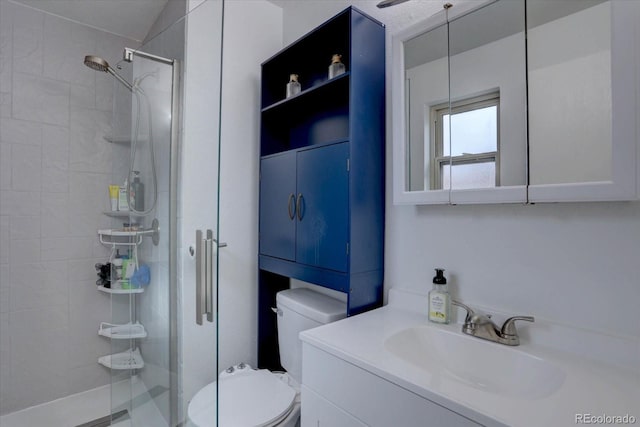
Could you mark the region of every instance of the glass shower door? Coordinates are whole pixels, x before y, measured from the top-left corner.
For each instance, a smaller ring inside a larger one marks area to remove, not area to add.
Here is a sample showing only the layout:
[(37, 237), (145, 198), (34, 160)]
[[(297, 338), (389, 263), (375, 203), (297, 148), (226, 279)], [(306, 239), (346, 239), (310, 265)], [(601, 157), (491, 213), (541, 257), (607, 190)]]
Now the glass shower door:
[(172, 313), (177, 309), (170, 304), (176, 301), (175, 272), (171, 269), (172, 241), (175, 237), (176, 217), (172, 213), (175, 195), (171, 185), (172, 161), (172, 128), (178, 124), (173, 121), (174, 75), (178, 70), (174, 62), (133, 52), (131, 62), (122, 61), (118, 66), (120, 73), (131, 78), (132, 91), (115, 90), (114, 103), (114, 129), (113, 138), (115, 156), (114, 181), (121, 182), (126, 194), (120, 198), (121, 207), (120, 216), (113, 219), (112, 251), (110, 259), (117, 279), (112, 286), (112, 320), (100, 330), (111, 339), (112, 354), (105, 361), (112, 374), (112, 422), (135, 426), (170, 426), (171, 414), (172, 361), (171, 352)]
[[(137, 50), (129, 50), (131, 62), (123, 61), (117, 65), (118, 71), (133, 87), (132, 92), (114, 82), (113, 116), (114, 154), (113, 182), (124, 183), (125, 179), (135, 200), (129, 197), (132, 210), (112, 220), (112, 229), (131, 230), (123, 239), (126, 245), (114, 246), (111, 257), (119, 266), (124, 286), (122, 292), (112, 294), (112, 324), (125, 326), (130, 333), (112, 340), (111, 361), (124, 360), (119, 369), (112, 369), (112, 423), (116, 426), (163, 427), (187, 424), (190, 403), (199, 391), (215, 381), (217, 375), (218, 327), (216, 308), (218, 260), (218, 196), (220, 93), (223, 0), (185, 1), (187, 15), (179, 18), (168, 27), (160, 28)], [(205, 414), (216, 426), (216, 402), (214, 397)], [(210, 314), (197, 317), (197, 291), (202, 291), (199, 301)]]

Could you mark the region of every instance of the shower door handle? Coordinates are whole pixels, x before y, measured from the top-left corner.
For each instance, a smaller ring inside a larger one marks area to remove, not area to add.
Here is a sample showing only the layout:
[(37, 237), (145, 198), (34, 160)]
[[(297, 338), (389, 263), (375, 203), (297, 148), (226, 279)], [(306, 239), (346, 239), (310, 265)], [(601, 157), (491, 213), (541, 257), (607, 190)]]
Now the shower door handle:
[(199, 326), (203, 324), (202, 318), (206, 311), (206, 298), (207, 278), (206, 251), (207, 253), (206, 241), (203, 237), (203, 232), (200, 230), (196, 230), (195, 256), (196, 260), (196, 322)]
[(205, 275), (206, 279), (205, 281), (204, 296), (205, 314), (206, 312), (208, 322), (213, 322), (213, 231), (207, 229), (207, 237), (205, 240)]
[(213, 322), (213, 315), (215, 306), (214, 271), (214, 263), (213, 258), (218, 248), (228, 246), (223, 242), (219, 243), (213, 236), (213, 230), (206, 230), (206, 233), (200, 230), (196, 230), (195, 259), (196, 257), (196, 322), (199, 326), (203, 324), (202, 318), (206, 313), (207, 321)]
[(206, 241), (206, 258), (205, 267), (206, 275), (205, 298), (205, 314), (206, 312), (208, 322), (213, 322), (214, 300), (213, 277), (213, 256), (214, 252), (213, 247), (214, 240), (212, 230), (207, 230)]

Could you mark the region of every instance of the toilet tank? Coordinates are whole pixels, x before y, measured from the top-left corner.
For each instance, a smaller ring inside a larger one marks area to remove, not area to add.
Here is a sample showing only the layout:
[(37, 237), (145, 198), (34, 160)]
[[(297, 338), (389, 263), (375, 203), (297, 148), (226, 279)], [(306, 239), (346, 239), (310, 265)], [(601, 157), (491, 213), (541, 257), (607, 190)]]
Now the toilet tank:
[(300, 332), (342, 319), (346, 317), (346, 303), (306, 288), (297, 288), (281, 291), (276, 296), (276, 303), (278, 310), (277, 324), (280, 359), (280, 363), (297, 382), (301, 383), (302, 361), (302, 343), (298, 336)]

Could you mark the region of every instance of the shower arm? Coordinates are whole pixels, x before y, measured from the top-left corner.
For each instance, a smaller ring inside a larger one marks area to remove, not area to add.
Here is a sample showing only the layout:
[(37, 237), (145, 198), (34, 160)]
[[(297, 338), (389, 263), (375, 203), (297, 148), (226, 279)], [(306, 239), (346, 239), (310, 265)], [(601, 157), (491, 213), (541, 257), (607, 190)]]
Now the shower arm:
[(133, 92), (133, 86), (117, 73), (109, 66), (106, 71), (110, 74), (126, 87), (132, 92)]

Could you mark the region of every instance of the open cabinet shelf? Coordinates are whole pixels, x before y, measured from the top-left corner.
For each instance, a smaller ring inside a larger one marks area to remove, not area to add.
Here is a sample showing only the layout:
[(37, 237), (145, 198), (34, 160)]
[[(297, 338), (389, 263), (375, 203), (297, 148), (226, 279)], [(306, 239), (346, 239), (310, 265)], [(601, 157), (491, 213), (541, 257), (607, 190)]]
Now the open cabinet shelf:
[(319, 94), (329, 90), (328, 88), (332, 85), (336, 85), (343, 79), (348, 79), (350, 72), (346, 72), (329, 80), (324, 81), (316, 85), (302, 91), (297, 95), (281, 100), (262, 109), (262, 112), (266, 112), (287, 106), (292, 103), (292, 105), (303, 102), (305, 98), (310, 97), (315, 94)]

